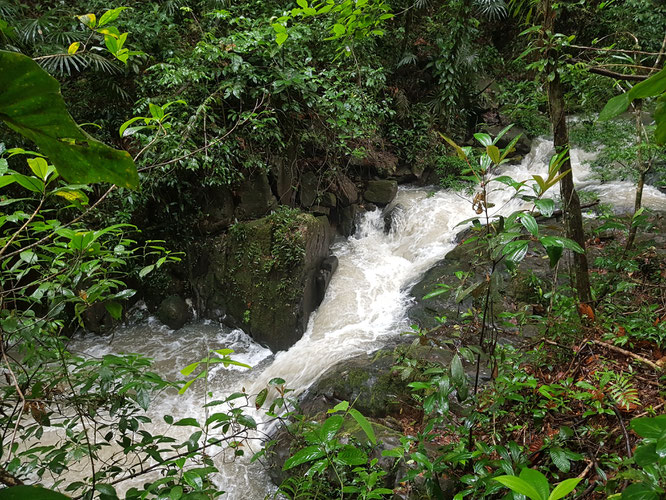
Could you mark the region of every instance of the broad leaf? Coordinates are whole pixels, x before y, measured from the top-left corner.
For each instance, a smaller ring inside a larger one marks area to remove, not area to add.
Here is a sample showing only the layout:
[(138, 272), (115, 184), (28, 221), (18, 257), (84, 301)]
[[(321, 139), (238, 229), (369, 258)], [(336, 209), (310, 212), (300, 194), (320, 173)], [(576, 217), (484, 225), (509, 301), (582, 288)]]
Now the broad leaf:
[(534, 202), (536, 208), (540, 211), (541, 215), (546, 216), (544, 217), (549, 217), (553, 214), (555, 205), (553, 199), (539, 199)]
[(537, 236), (539, 231), (538, 224), (533, 216), (529, 214), (525, 213), (520, 216), (520, 220), (522, 224), (533, 236)]
[(113, 149), (96, 140), (83, 131), (72, 119), (61, 96), (58, 82), (47, 73), (33, 60), (19, 53), (0, 51), (0, 118), (11, 128), (36, 143), (42, 153), (47, 155), (58, 171), (67, 181), (77, 183), (110, 182), (122, 187), (137, 188), (139, 184), (138, 174), (132, 158), (127, 152)]
[(28, 499), (33, 500), (68, 500), (69, 497), (54, 491), (35, 486), (13, 486), (15, 487), (0, 489), (0, 500), (24, 500)]
[(283, 466), (283, 470), (288, 470), (299, 465), (309, 462), (313, 460), (318, 459), (325, 455), (325, 451), (316, 445), (307, 447), (301, 450), (288, 459)]
[(548, 481), (546, 477), (540, 472), (536, 470), (528, 468), (523, 468), (520, 473), (519, 478), (524, 480), (533, 486), (537, 491), (542, 499), (546, 500), (548, 497), (550, 489)]
[(348, 413), (353, 417), (365, 433), (373, 445), (377, 443), (375, 434), (371, 424), (358, 410), (351, 408)]
[(631, 421), (631, 429), (635, 431), (640, 436), (644, 438), (658, 439), (666, 434), (666, 415), (662, 415), (652, 418), (648, 417), (636, 418)]
[(574, 490), (582, 478), (573, 478), (562, 481), (558, 484), (548, 498), (548, 500), (558, 500), (564, 497)]
[(629, 486), (623, 491), (621, 496), (621, 500), (660, 500), (660, 494), (654, 490), (646, 484), (642, 483), (634, 484)]
[(351, 445), (347, 445), (337, 454), (337, 460), (342, 463), (346, 465), (352, 466), (363, 465), (367, 463), (368, 457), (366, 453), (362, 450), (355, 447)]
[(538, 491), (529, 483), (525, 480), (515, 476), (506, 475), (493, 478), (494, 480), (499, 482), (513, 491), (524, 495), (532, 500), (547, 500), (547, 498), (542, 498)]
[(332, 440), (337, 432), (341, 427), (344, 419), (342, 415), (332, 415), (326, 419), (321, 428), (319, 433), (321, 442), (326, 443)]

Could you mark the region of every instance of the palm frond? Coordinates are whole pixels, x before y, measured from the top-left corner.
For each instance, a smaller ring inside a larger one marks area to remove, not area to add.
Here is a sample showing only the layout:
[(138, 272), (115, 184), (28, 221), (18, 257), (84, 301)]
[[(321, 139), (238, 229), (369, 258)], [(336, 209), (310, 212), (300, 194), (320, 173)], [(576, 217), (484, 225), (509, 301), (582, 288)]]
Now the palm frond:
[(40, 57), (38, 62), (45, 70), (52, 74), (70, 75), (74, 72), (79, 72), (88, 66), (88, 63), (83, 55), (75, 54), (61, 53)]
[(502, 0), (476, 0), (476, 7), (480, 14), (487, 18), (491, 20), (498, 20), (502, 19), (506, 17), (508, 13), (508, 9), (506, 3)]
[(406, 53), (397, 64), (397, 68), (411, 64), (415, 64), (417, 60), (417, 56), (412, 53)]

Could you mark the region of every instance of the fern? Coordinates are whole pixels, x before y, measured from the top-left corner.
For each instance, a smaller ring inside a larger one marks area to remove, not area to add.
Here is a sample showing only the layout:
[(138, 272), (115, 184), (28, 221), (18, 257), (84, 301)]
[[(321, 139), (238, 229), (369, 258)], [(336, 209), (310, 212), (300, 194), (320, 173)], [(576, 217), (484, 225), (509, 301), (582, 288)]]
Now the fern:
[(609, 388), (610, 397), (611, 397), (616, 406), (629, 410), (636, 407), (640, 402), (638, 392), (630, 378), (623, 372), (615, 375), (615, 379), (611, 384)]

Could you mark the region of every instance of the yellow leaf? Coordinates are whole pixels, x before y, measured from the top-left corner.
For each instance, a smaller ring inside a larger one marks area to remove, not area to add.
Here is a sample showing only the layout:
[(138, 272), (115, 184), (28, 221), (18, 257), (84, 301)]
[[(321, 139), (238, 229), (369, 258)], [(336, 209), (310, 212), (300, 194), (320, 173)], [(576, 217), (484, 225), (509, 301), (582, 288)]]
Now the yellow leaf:
[(91, 13), (87, 14), (78, 16), (78, 19), (85, 25), (90, 28), (94, 28), (96, 25), (96, 18), (95, 14)]
[(79, 42), (74, 42), (69, 46), (68, 50), (68, 54), (72, 55), (76, 53), (80, 47), (81, 43)]

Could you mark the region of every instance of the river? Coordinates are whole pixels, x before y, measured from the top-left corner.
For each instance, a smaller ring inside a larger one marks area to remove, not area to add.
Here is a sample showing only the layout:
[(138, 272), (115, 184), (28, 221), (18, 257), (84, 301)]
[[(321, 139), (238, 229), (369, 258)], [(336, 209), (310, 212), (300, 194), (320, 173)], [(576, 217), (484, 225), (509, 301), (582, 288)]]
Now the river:
[[(106, 353), (137, 352), (155, 359), (154, 370), (165, 377), (180, 378), (178, 370), (202, 358), (212, 349), (234, 348), (234, 359), (252, 365), (252, 370), (216, 367), (209, 377), (208, 396), (201, 383), (182, 395), (168, 394), (155, 401), (150, 411), (155, 422), (153, 432), (167, 431), (161, 415), (168, 414), (178, 418), (205, 415), (202, 403), (208, 398), (219, 399), (224, 395), (244, 388), (249, 394), (257, 394), (274, 377), (284, 378), (295, 395), (303, 391), (331, 366), (354, 355), (375, 350), (408, 327), (406, 313), (410, 303), (409, 288), (454, 246), (459, 222), (475, 215), (469, 197), (452, 191), (430, 188), (401, 187), (394, 203), (402, 207), (389, 234), (385, 234), (382, 211), (367, 212), (359, 219), (355, 236), (335, 243), (331, 250), (339, 259), (339, 266), (331, 282), (324, 301), (310, 319), (308, 328), (302, 339), (287, 351), (275, 354), (256, 344), (240, 330), (231, 330), (217, 323), (205, 321), (194, 322), (177, 331), (171, 331), (152, 318), (140, 324), (119, 328), (109, 340), (90, 335), (75, 338), (70, 346), (71, 350), (91, 356), (100, 356)], [(215, 459), (220, 472), (215, 478), (216, 484), (228, 493), (223, 497), (232, 500), (259, 500), (272, 492), (273, 488), (260, 464), (249, 464), (247, 459), (236, 460), (220, 450)], [(602, 201), (624, 212), (633, 209), (633, 183), (617, 181), (599, 185), (584, 162), (591, 155), (574, 149), (571, 153), (577, 189), (596, 192)], [(524, 180), (537, 173), (544, 174), (551, 150), (549, 141), (538, 139), (534, 143), (532, 152), (518, 165), (503, 167), (501, 174)], [(521, 206), (521, 200), (510, 200), (512, 194), (508, 190), (492, 192), (491, 199), (498, 212), (508, 214)], [(666, 195), (649, 185), (644, 192), (644, 206), (666, 212)]]

